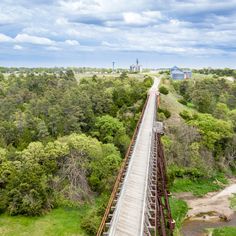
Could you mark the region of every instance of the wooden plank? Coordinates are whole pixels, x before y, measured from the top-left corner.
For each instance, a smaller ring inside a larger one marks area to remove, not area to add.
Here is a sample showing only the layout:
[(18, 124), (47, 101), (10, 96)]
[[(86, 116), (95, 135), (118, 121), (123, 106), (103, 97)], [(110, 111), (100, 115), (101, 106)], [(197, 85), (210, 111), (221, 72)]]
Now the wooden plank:
[(134, 147), (122, 188), (117, 203), (116, 208), (114, 212), (110, 227), (108, 231), (109, 236), (122, 236), (124, 235), (129, 236), (134, 236), (143, 235), (142, 229), (144, 214), (144, 206), (146, 194), (146, 186), (148, 178), (148, 165), (150, 157), (150, 151), (151, 139), (153, 130), (155, 113), (156, 99), (156, 91), (158, 87), (159, 81), (158, 79), (155, 79), (154, 84), (149, 92), (149, 97), (142, 121)]

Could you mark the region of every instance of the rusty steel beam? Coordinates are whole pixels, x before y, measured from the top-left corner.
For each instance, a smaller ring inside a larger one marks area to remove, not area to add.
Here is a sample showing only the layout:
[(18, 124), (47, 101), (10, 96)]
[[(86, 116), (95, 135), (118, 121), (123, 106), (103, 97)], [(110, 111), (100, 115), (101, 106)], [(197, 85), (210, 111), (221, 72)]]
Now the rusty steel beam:
[(159, 176), (157, 184), (158, 187), (157, 196), (158, 201), (159, 205), (160, 213), (159, 217), (157, 216), (159, 223), (159, 229), (158, 227), (159, 236), (167, 236), (165, 235), (171, 236), (173, 235), (174, 227), (173, 219), (171, 213), (171, 211), (169, 203), (169, 195), (167, 182), (168, 182), (166, 170), (166, 166), (164, 154), (163, 146), (161, 142), (161, 135), (157, 133), (155, 135), (155, 140), (157, 143), (157, 152), (158, 168), (157, 173)]

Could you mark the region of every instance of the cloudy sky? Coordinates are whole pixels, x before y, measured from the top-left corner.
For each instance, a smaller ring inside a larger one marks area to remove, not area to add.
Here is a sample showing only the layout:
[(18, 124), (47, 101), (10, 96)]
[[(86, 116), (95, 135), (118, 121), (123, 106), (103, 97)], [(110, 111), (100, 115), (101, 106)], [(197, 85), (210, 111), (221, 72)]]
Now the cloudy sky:
[(144, 67), (165, 67), (175, 65), (193, 67), (211, 66), (216, 67), (236, 67), (236, 0), (115, 0), (0, 0), (0, 66), (87, 66), (110, 67), (114, 60), (117, 66), (127, 67), (138, 58)]

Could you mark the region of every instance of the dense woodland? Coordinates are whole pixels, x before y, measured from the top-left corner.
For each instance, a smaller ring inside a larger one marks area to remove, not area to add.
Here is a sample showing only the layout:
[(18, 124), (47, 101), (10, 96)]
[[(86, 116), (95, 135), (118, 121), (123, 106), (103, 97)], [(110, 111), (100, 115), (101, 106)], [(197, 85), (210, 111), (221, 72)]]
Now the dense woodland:
[[(95, 196), (105, 196), (109, 194), (121, 162), (128, 145), (146, 97), (147, 90), (152, 84), (152, 78), (147, 76), (142, 80), (128, 78), (124, 72), (120, 77), (102, 78), (93, 77), (81, 79), (78, 83), (71, 70), (65, 72), (61, 72), (59, 76), (54, 74), (47, 74), (35, 75), (34, 73), (6, 76), (0, 75), (0, 211), (15, 215), (19, 214), (28, 215), (41, 215), (60, 205), (76, 205), (88, 201)], [(95, 229), (90, 227), (90, 222), (95, 217), (99, 223), (98, 217), (103, 213), (99, 209), (84, 222), (84, 227), (94, 233)], [(93, 227), (97, 227), (97, 223), (93, 222)]]
[[(47, 214), (51, 209), (63, 206), (71, 206), (76, 207), (88, 203), (94, 207), (87, 211), (80, 224), (87, 234), (94, 235), (99, 224), (118, 170), (120, 166), (145, 100), (148, 88), (152, 85), (153, 81), (151, 77), (145, 76), (143, 80), (128, 77), (124, 72), (118, 77), (100, 77), (83, 78), (77, 81), (72, 70), (52, 70), (47, 72), (31, 70), (27, 70), (5, 75), (0, 73), (0, 212), (11, 215), (18, 215), (35, 216)], [(225, 80), (216, 72), (214, 76), (192, 80), (176, 81), (170, 80), (168, 75), (163, 75), (163, 85), (160, 89), (161, 95), (161, 106), (158, 111), (158, 119), (166, 122), (166, 135), (162, 138), (165, 148), (165, 154), (168, 165), (168, 174), (171, 191), (191, 191), (192, 186), (198, 195), (218, 189), (218, 185), (213, 183), (224, 180), (224, 176), (231, 176), (236, 174), (236, 83)], [(181, 213), (183, 218), (185, 213), (178, 207), (179, 203), (183, 209), (187, 210), (187, 206), (178, 200), (172, 200), (173, 215), (178, 219)], [(168, 97), (174, 96), (170, 103), (165, 103)], [(177, 220), (178, 228), (182, 223)], [(175, 182), (181, 178), (182, 182)], [(182, 107), (177, 110), (178, 104)]]
[[(173, 181), (175, 177), (184, 177), (199, 181), (205, 178), (210, 178), (217, 179), (223, 173), (229, 176), (235, 174), (236, 166), (236, 83), (228, 81), (222, 78), (219, 77), (215, 78), (208, 78), (192, 80), (174, 81), (169, 82), (169, 88), (173, 93), (177, 93), (179, 98), (178, 102), (182, 104), (184, 108), (179, 114), (182, 118), (180, 121), (170, 122), (167, 128), (167, 135), (163, 139), (165, 146), (168, 159), (170, 177)], [(159, 112), (159, 117), (167, 118), (171, 117), (171, 113), (166, 105)], [(167, 94), (165, 90), (168, 88), (163, 85), (165, 94)]]

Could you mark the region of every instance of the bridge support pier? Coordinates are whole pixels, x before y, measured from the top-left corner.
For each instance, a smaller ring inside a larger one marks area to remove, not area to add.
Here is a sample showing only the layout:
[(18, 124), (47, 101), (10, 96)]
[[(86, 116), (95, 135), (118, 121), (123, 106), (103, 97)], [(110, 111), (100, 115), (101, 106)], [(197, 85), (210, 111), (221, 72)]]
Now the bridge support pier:
[[(144, 236), (155, 236), (157, 235), (162, 236), (172, 236), (175, 225), (171, 215), (171, 212), (169, 204), (169, 195), (167, 183), (166, 165), (164, 155), (163, 147), (161, 141), (161, 134), (164, 132), (161, 132), (156, 129), (153, 134), (152, 153), (152, 158), (150, 159), (149, 170), (149, 174), (147, 198), (147, 205), (146, 210), (145, 217)], [(149, 191), (151, 187), (153, 191)]]

